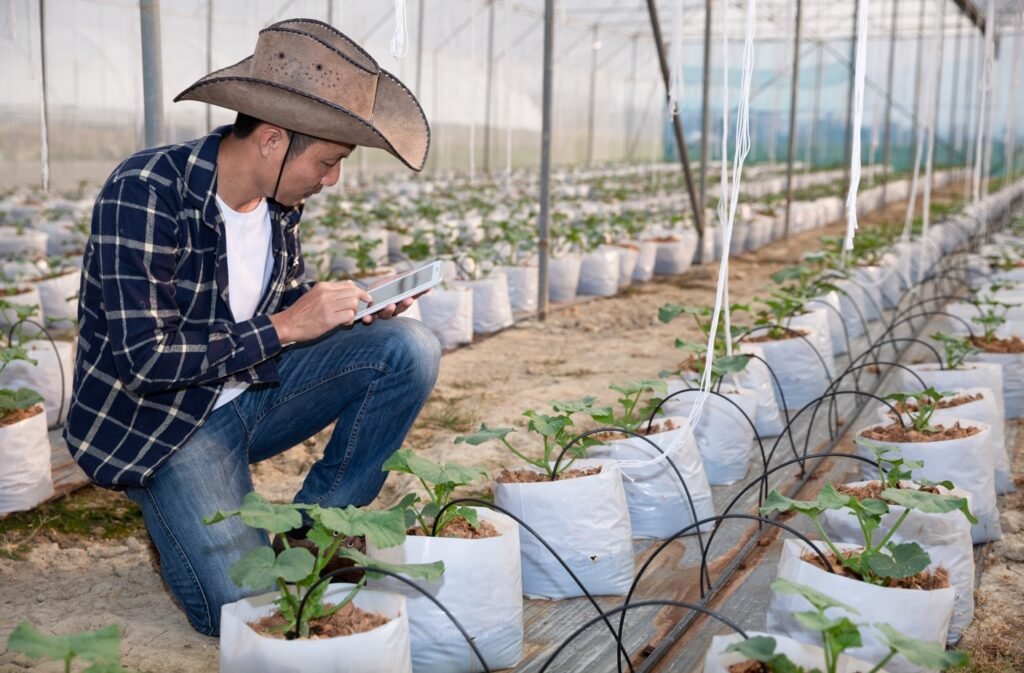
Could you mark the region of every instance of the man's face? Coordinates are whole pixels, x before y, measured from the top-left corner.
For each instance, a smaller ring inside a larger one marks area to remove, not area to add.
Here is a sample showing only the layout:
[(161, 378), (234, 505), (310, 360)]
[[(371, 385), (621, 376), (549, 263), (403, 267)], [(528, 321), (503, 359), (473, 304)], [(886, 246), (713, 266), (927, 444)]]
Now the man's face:
[(341, 161), (354, 151), (356, 146), (326, 141), (317, 141), (297, 155), (291, 153), (283, 169), (275, 200), (283, 205), (292, 206), (320, 191), (325, 186), (333, 186), (339, 179)]

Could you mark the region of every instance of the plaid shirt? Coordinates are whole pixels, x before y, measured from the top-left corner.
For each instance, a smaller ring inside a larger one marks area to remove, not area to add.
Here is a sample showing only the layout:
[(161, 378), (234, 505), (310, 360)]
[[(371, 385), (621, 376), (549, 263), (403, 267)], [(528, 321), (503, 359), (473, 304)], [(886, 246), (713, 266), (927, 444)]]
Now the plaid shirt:
[(305, 280), (298, 233), (302, 207), (287, 208), (270, 200), (274, 266), (268, 286), (252, 319), (235, 322), (228, 303), (228, 270), (223, 218), (216, 204), (216, 164), (219, 141), (231, 128), (223, 126), (204, 138), (177, 145), (145, 150), (127, 159), (111, 174), (96, 202), (83, 267), (78, 314), (80, 326), (73, 391), (64, 437), (77, 464), (99, 485), (117, 488), (145, 485), (157, 469), (208, 418), (222, 385), (229, 380), (266, 384), (278, 380), (274, 357), (283, 348), (268, 317), (295, 302), (309, 287)]

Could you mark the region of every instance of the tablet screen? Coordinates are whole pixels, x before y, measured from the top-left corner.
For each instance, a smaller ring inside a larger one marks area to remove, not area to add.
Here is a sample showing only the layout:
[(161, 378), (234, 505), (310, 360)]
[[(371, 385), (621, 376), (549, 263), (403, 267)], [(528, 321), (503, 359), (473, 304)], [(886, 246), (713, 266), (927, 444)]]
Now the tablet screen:
[[(393, 299), (407, 292), (430, 282), (434, 275), (434, 264), (427, 265), (405, 275), (396, 278), (379, 287), (368, 290), (373, 298), (373, 306), (378, 307), (393, 303)], [(357, 315), (369, 306), (360, 300)]]

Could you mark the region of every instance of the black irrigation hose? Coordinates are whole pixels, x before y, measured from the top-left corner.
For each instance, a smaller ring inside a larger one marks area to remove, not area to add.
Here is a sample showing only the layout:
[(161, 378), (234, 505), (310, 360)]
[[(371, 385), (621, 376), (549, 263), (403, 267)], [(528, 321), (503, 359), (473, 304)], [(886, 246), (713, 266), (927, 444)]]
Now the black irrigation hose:
[(296, 614), (296, 629), (286, 634), (287, 640), (293, 640), (299, 637), (297, 629), (307, 602), (311, 594), (319, 587), (334, 577), (358, 571), (369, 572), (385, 575), (398, 580), (418, 591), (440, 609), (459, 631), (482, 666), (486, 673), (490, 673), (490, 669), (471, 636), (449, 610), (434, 596), (411, 580), (398, 573), (371, 566), (362, 566), (357, 565), (338, 569), (322, 575), (303, 596)]
[(49, 332), (49, 330), (39, 322), (27, 318), (18, 321), (11, 325), (8, 331), (7, 338), (8, 346), (13, 346), (13, 334), (21, 325), (26, 324), (36, 326), (49, 342), (54, 352), (57, 363), (60, 376), (60, 403), (58, 408), (57, 421), (59, 425), (63, 417), (66, 403), (66, 380), (63, 363), (55, 341)]
[(894, 328), (917, 317), (923, 317), (932, 318), (938, 316), (945, 316), (957, 321), (964, 325), (968, 330), (970, 338), (975, 338), (976, 336), (968, 323), (958, 316), (949, 313), (945, 311), (927, 311), (903, 317), (893, 323), (892, 327)]
[[(499, 512), (512, 519), (522, 528), (531, 534), (537, 541), (541, 543), (569, 575), (598, 613), (598, 619), (604, 618), (605, 623), (614, 638), (616, 635), (616, 630), (604, 614), (600, 606), (583, 583), (568, 565), (543, 537), (521, 519), (507, 510), (491, 502), (477, 498), (459, 498), (451, 501), (441, 508), (435, 518), (432, 530), (432, 535), (436, 535), (436, 528), (443, 515), (449, 508), (460, 505), (467, 504), (483, 507)], [(618, 648), (622, 654), (626, 656), (628, 661), (629, 654), (625, 650), (621, 642), (617, 640)], [(631, 663), (629, 669), (631, 673), (636, 673)]]
[[(901, 342), (915, 343), (929, 350), (935, 357), (938, 364), (942, 367), (944, 362), (942, 356), (932, 345), (925, 341), (911, 337), (898, 337), (894, 338), (877, 341), (866, 351), (862, 353), (849, 363), (847, 369), (851, 368), (873, 349), (880, 348), (887, 344), (893, 344)], [(899, 356), (898, 350), (894, 355)], [(877, 364), (885, 364), (882, 361)], [(837, 378), (843, 378), (842, 374)]]

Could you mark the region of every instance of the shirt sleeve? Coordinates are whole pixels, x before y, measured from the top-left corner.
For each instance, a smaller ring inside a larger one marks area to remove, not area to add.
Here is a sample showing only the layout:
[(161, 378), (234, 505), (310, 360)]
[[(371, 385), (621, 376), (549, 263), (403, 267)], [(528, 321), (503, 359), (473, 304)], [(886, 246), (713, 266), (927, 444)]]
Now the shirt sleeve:
[(237, 323), (218, 321), (202, 326), (184, 324), (176, 299), (177, 212), (155, 186), (138, 179), (124, 179), (107, 185), (98, 205), (95, 237), (100, 263), (103, 304), (118, 377), (126, 388), (140, 395), (216, 382), (264, 361), (281, 351), (281, 345), (269, 316), (262, 315)]
[(290, 260), (284, 291), (282, 293), (280, 310), (287, 308), (296, 302), (299, 298), (310, 290), (315, 282), (306, 278), (305, 266), (301, 248), (298, 222), (286, 229), (286, 244), (289, 250)]

